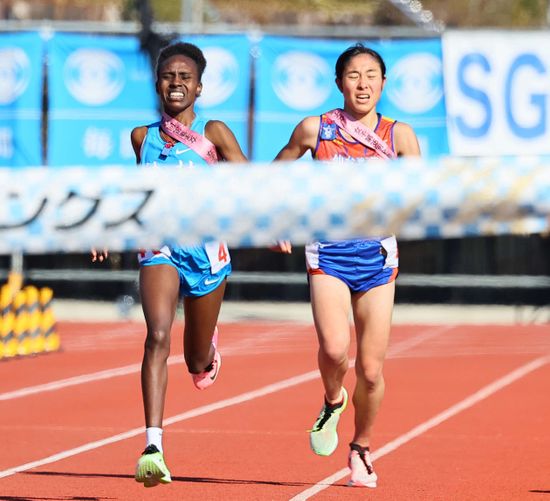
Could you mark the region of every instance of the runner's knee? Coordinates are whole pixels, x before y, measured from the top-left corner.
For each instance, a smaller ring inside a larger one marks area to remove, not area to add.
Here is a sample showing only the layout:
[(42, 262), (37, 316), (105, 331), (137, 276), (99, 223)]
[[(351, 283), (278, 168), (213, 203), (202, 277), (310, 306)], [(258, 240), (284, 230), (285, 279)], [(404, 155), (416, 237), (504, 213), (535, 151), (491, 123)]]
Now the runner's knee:
[(383, 381), (382, 370), (382, 365), (376, 361), (368, 362), (363, 365), (356, 363), (356, 372), (357, 378), (363, 380), (369, 392), (374, 392)]
[(148, 330), (148, 331), (145, 343), (145, 349), (150, 352), (154, 352), (156, 354), (163, 354), (167, 358), (169, 354), (170, 348), (170, 333), (168, 329), (157, 328)]
[(320, 349), (320, 356), (324, 362), (333, 365), (339, 365), (347, 361), (348, 355), (348, 348), (346, 345), (338, 344), (332, 343), (334, 344), (324, 344)]

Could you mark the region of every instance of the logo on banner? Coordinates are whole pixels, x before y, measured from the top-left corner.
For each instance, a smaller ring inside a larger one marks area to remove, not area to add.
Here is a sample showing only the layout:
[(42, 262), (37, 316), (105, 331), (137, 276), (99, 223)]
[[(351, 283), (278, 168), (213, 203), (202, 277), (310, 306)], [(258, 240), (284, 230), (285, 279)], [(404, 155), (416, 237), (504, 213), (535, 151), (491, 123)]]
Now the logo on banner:
[(239, 80), (239, 66), (237, 60), (231, 52), (219, 47), (210, 47), (204, 49), (204, 54), (208, 62), (206, 69), (203, 76), (203, 91), (198, 101), (198, 105), (202, 107), (212, 107), (224, 103), (234, 92), (237, 87)]
[(327, 62), (321, 57), (311, 53), (295, 51), (290, 51), (278, 57), (273, 64), (272, 75), (272, 83), (273, 89), (278, 98), (289, 107), (298, 110), (307, 110), (319, 107), (327, 100), (330, 95), (333, 83), (332, 71)]
[(97, 158), (101, 160), (105, 160), (113, 153), (114, 145), (114, 141), (112, 135), (112, 131), (109, 129), (94, 127), (88, 127), (84, 132), (82, 140), (82, 146), (85, 156), (89, 158)]
[(22, 95), (28, 86), (31, 77), (30, 62), (26, 53), (21, 48), (5, 48), (0, 50), (0, 104), (3, 105), (14, 102), (18, 97)]
[(0, 158), (4, 158), (8, 159), (12, 158), (14, 154), (13, 133), (12, 129), (9, 127), (0, 127)]
[(121, 92), (125, 84), (125, 68), (121, 59), (112, 52), (100, 49), (89, 49), (83, 48), (72, 52), (65, 63), (64, 70), (65, 84), (72, 97), (84, 104), (94, 106), (104, 105), (114, 100)]
[(418, 53), (399, 59), (388, 74), (388, 84), (386, 88), (386, 95), (395, 106), (406, 113), (416, 114), (427, 112), (437, 104), (443, 95), (442, 65), (440, 59), (429, 53)]

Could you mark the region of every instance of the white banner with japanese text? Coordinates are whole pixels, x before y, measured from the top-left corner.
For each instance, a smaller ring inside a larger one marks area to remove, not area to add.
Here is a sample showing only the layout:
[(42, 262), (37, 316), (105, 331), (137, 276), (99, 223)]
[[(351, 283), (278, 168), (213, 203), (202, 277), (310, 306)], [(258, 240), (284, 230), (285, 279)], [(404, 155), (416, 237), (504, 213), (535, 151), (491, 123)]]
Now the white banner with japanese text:
[(289, 239), (297, 245), (320, 239), (342, 239), (395, 234), (402, 239), (446, 238), (466, 236), (539, 233), (547, 231), (550, 213), (550, 158), (533, 157), (468, 159), (451, 157), (437, 160), (372, 160), (367, 163), (328, 163), (314, 162), (244, 165), (221, 164), (215, 168), (139, 168), (133, 167), (0, 169), (0, 254), (88, 251), (98, 246), (120, 251), (156, 247), (165, 244), (193, 244), (215, 240), (226, 240), (231, 247), (252, 247), (267, 246), (280, 239)]

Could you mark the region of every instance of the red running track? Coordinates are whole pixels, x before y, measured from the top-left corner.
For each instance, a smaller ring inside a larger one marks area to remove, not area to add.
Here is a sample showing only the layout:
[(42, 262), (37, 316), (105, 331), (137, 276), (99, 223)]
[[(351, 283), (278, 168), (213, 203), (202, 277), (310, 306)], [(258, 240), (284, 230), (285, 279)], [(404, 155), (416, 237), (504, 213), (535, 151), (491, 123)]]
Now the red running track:
[[(0, 457), (0, 500), (91, 500), (298, 500), (313, 499), (442, 500), (532, 500), (550, 498), (550, 401), (548, 387), (550, 376), (550, 330), (548, 326), (395, 326), (385, 372), (387, 386), (386, 397), (377, 421), (373, 447), (379, 486), (373, 490), (346, 487), (347, 444), (352, 434), (352, 413), (349, 408), (341, 418), (339, 448), (329, 459), (310, 453), (306, 431), (316, 418), (322, 401), (321, 383), (316, 370), (316, 339), (312, 325), (265, 322), (224, 324), (220, 329), (220, 348), (224, 359), (220, 377), (213, 387), (203, 392), (195, 391), (181, 357), (181, 324), (175, 327), (165, 417), (165, 453), (174, 483), (147, 489), (133, 480), (134, 465), (144, 446), (143, 422), (139, 375), (144, 329), (141, 323), (60, 323), (63, 352), (0, 362), (0, 422), (2, 453)], [(351, 369), (347, 381), (349, 389), (354, 378)]]

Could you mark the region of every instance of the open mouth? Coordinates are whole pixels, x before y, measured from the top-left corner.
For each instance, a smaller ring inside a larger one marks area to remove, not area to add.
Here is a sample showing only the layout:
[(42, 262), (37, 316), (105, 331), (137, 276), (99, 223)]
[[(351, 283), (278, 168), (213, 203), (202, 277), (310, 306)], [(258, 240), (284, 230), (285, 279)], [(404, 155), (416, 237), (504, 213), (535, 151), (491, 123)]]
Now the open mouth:
[(177, 91), (172, 91), (168, 93), (168, 99), (174, 101), (184, 100), (184, 96), (183, 92)]

